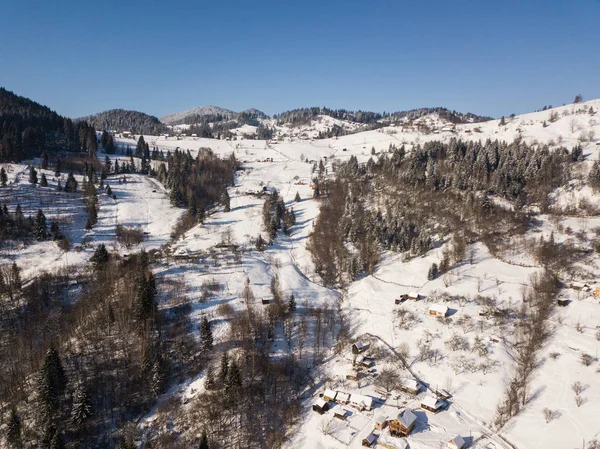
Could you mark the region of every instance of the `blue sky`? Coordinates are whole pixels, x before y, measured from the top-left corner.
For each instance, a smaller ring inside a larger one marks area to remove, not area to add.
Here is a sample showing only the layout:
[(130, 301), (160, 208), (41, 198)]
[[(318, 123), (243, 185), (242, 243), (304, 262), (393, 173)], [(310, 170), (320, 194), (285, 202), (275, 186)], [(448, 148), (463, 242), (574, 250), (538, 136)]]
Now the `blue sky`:
[(212, 104), (235, 110), (255, 107), (270, 114), (298, 107), (311, 106), (386, 111), (436, 106), (494, 116), (533, 111), (549, 104), (557, 105), (572, 101), (578, 92), (586, 99), (600, 98), (600, 0), (408, 1), (395, 0), (213, 1), (52, 1), (4, 0), (0, 6), (0, 85), (49, 106), (61, 114), (76, 117), (118, 107), (143, 111), (158, 116), (201, 105)]

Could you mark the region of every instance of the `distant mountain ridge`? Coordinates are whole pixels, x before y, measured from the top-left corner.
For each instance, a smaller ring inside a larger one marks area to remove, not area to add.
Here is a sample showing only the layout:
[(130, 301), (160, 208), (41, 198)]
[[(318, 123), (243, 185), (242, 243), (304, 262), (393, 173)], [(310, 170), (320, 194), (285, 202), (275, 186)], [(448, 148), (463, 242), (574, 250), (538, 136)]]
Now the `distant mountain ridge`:
[(157, 135), (168, 131), (168, 127), (156, 117), (138, 111), (119, 109), (112, 109), (97, 114), (84, 117), (77, 119), (86, 121), (99, 130), (112, 130), (120, 132), (129, 131), (135, 134), (142, 134)]
[[(369, 111), (351, 111), (343, 109), (332, 109), (324, 107), (308, 107), (289, 110), (272, 116), (279, 124), (301, 125), (309, 122), (320, 115), (326, 115), (336, 119), (364, 124), (373, 124), (380, 121), (388, 121), (393, 122), (403, 119), (413, 120), (436, 112), (441, 119), (447, 120), (453, 123), (472, 123), (493, 120), (492, 117), (479, 115), (471, 113), (462, 113), (442, 107), (421, 108), (390, 113), (381, 113)], [(239, 112), (215, 106), (201, 106), (196, 108), (178, 112), (160, 118), (161, 122), (168, 125), (191, 125), (203, 123), (235, 120), (242, 123), (247, 123), (250, 118), (254, 121), (272, 118), (258, 109), (252, 108)]]

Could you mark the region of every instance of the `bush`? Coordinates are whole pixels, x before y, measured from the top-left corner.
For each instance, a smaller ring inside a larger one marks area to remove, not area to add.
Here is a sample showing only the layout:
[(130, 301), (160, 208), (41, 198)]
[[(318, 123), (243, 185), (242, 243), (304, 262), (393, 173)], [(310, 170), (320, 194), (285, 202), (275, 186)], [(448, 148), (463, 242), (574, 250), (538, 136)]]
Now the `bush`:
[(136, 228), (126, 227), (122, 225), (116, 225), (116, 233), (117, 241), (123, 245), (128, 249), (143, 242), (144, 238), (144, 234), (140, 228)]

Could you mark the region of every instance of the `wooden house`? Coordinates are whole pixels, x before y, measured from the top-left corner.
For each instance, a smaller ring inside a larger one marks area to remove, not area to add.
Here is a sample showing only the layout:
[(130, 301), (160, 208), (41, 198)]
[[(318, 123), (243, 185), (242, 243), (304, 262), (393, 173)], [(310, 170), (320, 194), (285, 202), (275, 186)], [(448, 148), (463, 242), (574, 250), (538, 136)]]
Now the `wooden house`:
[(320, 397), (313, 405), (312, 410), (322, 415), (324, 413), (329, 410), (329, 403)]
[(388, 416), (380, 413), (381, 414), (376, 415), (375, 418), (375, 425), (378, 430), (382, 430), (387, 426), (388, 422)]
[(421, 408), (425, 410), (429, 411), (433, 413), (437, 413), (444, 405), (444, 401), (436, 397), (430, 396), (426, 396), (421, 402)]
[(409, 300), (418, 301), (420, 298), (420, 294), (417, 292), (413, 292), (415, 291), (408, 293), (408, 298)]
[(443, 389), (439, 389), (435, 391), (436, 396), (445, 400), (447, 400), (451, 398), (452, 396), (447, 390)]
[(362, 446), (367, 447), (372, 447), (376, 443), (378, 436), (373, 433), (370, 433), (369, 435), (362, 440)]
[(335, 406), (337, 407), (334, 407), (333, 412), (334, 418), (340, 419), (341, 420), (345, 420), (349, 416), (349, 412), (345, 409), (339, 406)]
[(447, 316), (448, 312), (448, 307), (444, 305), (438, 304), (434, 304), (430, 306), (428, 310), (428, 314), (431, 316), (444, 318)]
[(349, 405), (354, 408), (360, 411), (364, 411), (365, 410), (370, 411), (373, 406), (373, 399), (372, 397), (359, 394), (351, 394), (350, 396)]
[(326, 389), (323, 395), (323, 399), (326, 401), (336, 401), (337, 392), (333, 390), (329, 389)]
[(447, 443), (447, 445), (448, 449), (461, 449), (465, 447), (465, 440), (460, 436), (456, 436)]
[(395, 299), (395, 304), (400, 304), (405, 301), (409, 299), (409, 295), (407, 294), (403, 294), (399, 296), (401, 297)]
[(565, 299), (558, 299), (557, 302), (559, 307), (565, 307), (569, 305), (570, 301), (571, 300)]
[(356, 364), (362, 367), (366, 368), (370, 368), (375, 365), (375, 361), (373, 358), (369, 357), (359, 356), (356, 361)]
[(352, 353), (355, 354), (359, 354), (365, 351), (369, 348), (369, 344), (359, 341), (358, 341), (352, 345)]
[(412, 395), (416, 395), (420, 392), (421, 386), (419, 382), (414, 379), (406, 379), (404, 380), (403, 380), (401, 385), (398, 386), (398, 390)]
[(576, 290), (580, 291), (589, 292), (591, 289), (589, 285), (585, 283), (581, 282), (571, 282), (567, 284), (567, 287)]
[(350, 395), (346, 393), (340, 392), (338, 390), (336, 397), (336, 402), (339, 404), (344, 405), (348, 404), (350, 399)]
[(270, 300), (266, 298), (262, 298), (261, 301), (261, 302), (263, 305), (267, 305), (270, 304)]
[(399, 413), (397, 417), (394, 419), (389, 420), (388, 425), (390, 432), (392, 436), (400, 437), (404, 437), (408, 436), (415, 426), (417, 421), (416, 415), (410, 410), (404, 410), (403, 412)]

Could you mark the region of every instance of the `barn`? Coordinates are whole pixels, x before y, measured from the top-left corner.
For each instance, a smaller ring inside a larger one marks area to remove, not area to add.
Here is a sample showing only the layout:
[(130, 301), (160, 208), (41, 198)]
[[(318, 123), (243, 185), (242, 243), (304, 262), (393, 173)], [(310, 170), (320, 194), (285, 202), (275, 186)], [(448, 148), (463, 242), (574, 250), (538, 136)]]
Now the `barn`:
[(460, 436), (455, 437), (449, 441), (447, 445), (448, 449), (461, 449), (465, 447), (465, 443), (464, 439)]
[(369, 435), (362, 440), (362, 446), (367, 447), (372, 447), (376, 443), (378, 436), (373, 433), (370, 433)]
[(328, 402), (321, 398), (320, 397), (313, 405), (312, 410), (322, 415), (323, 414), (327, 411), (329, 410), (329, 406)]
[(326, 401), (335, 401), (336, 399), (337, 392), (333, 390), (329, 389), (326, 389), (323, 395), (323, 399)]
[(431, 316), (444, 318), (447, 316), (448, 312), (448, 307), (444, 305), (436, 304), (434, 304), (430, 306), (428, 310), (428, 314)]
[(355, 354), (359, 354), (365, 351), (369, 348), (369, 344), (359, 341), (358, 341), (352, 345), (352, 353)]
[(444, 405), (444, 401), (436, 397), (430, 396), (426, 396), (421, 402), (421, 408), (425, 410), (429, 411), (433, 413), (437, 413)]

